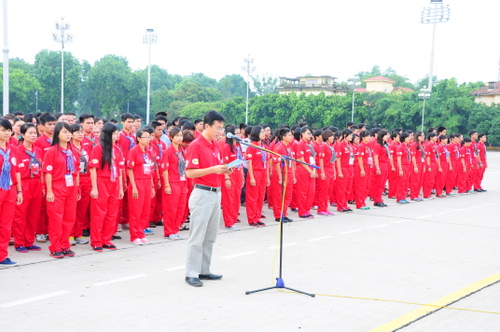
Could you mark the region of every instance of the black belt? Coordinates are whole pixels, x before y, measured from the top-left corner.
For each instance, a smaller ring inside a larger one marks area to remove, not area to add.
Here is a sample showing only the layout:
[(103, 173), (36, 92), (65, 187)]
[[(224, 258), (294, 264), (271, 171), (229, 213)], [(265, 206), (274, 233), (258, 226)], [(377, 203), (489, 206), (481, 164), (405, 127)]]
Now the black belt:
[(212, 192), (218, 192), (222, 189), (219, 187), (212, 187), (199, 184), (195, 184), (195, 188), (196, 188)]

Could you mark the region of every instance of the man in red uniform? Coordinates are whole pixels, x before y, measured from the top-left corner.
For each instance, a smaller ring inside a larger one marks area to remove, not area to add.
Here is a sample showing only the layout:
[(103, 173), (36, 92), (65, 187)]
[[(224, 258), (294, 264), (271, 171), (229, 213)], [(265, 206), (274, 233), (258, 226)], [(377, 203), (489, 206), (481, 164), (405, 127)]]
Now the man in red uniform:
[[(132, 132), (133, 132), (134, 128), (134, 116), (129, 113), (125, 113), (121, 115), (121, 122), (123, 129), (120, 135), (118, 142), (118, 146), (122, 149), (122, 153), (124, 157), (125, 164), (127, 161), (129, 151), (136, 145), (135, 136)], [(119, 211), (117, 216), (120, 224), (124, 224), (128, 223), (128, 196), (126, 192), (128, 189), (126, 185), (124, 187), (124, 196), (121, 201), (121, 212)], [(128, 173), (124, 172), (124, 179), (125, 185), (127, 182), (127, 174)], [(118, 226), (121, 227), (121, 225)]]
[(155, 159), (156, 166), (158, 173), (154, 178), (155, 182), (154, 183), (156, 190), (155, 197), (152, 201), (149, 221), (149, 226), (154, 228), (157, 225), (162, 225), (162, 198), (163, 178), (161, 175), (161, 171), (159, 168), (163, 155), (167, 147), (165, 143), (161, 139), (163, 132), (163, 125), (158, 121), (152, 121), (151, 125), (154, 129), (153, 136), (150, 146), (153, 156)]
[(99, 138), (94, 136), (93, 132), (94, 126), (94, 115), (83, 113), (79, 118), (80, 125), (82, 126), (84, 134), (84, 137), (81, 144), (85, 147), (86, 146), (90, 145), (90, 148), (93, 148), (98, 142)]
[(190, 286), (199, 287), (203, 285), (200, 279), (211, 280), (220, 280), (223, 276), (210, 273), (210, 269), (213, 246), (215, 242), (219, 226), (221, 206), (221, 186), (224, 178), (222, 174), (230, 174), (231, 172), (223, 162), (219, 145), (216, 140), (220, 132), (224, 131), (224, 117), (216, 111), (209, 111), (204, 118), (204, 130), (201, 136), (192, 142), (186, 155), (186, 174), (188, 178), (193, 178), (194, 188), (189, 200), (189, 206), (191, 214), (190, 233), (187, 251), (186, 274), (186, 281)]
[(477, 144), (477, 150), (479, 151), (478, 170), (478, 174), (476, 178), (476, 182), (474, 183), (474, 187), (476, 192), (485, 192), (486, 190), (482, 188), (482, 182), (486, 168), (488, 167), (486, 150), (486, 146), (485, 144), (487, 140), (487, 136), (484, 134), (479, 134), (478, 137), (479, 141)]

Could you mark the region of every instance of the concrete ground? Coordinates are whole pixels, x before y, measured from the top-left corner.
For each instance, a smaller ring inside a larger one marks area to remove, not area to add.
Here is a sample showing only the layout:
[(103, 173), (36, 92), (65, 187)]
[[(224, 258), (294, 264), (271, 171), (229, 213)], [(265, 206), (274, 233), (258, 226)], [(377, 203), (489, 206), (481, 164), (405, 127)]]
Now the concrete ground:
[[(20, 262), (18, 266), (0, 269), (0, 325), (2, 331), (24, 331), (30, 329), (42, 329), (46, 331), (86, 331), (99, 329), (109, 331), (143, 331), (150, 330), (183, 331), (367, 331), (378, 328), (382, 331), (394, 330), (400, 325), (391, 322), (443, 297), (459, 299), (482, 280), (500, 273), (500, 219), (498, 210), (500, 197), (500, 153), (491, 151), (484, 186), (489, 192), (397, 206), (394, 200), (386, 200), (390, 207), (369, 210), (293, 222), (284, 225), (284, 244), (283, 277), (286, 286), (315, 294), (315, 298), (300, 294), (271, 290), (249, 295), (244, 292), (274, 285), (279, 267), (276, 247), (279, 228), (268, 209), (264, 208), (268, 227), (252, 229), (243, 222), (241, 231), (228, 231), (222, 226), (214, 249), (213, 272), (225, 275), (221, 281), (206, 281), (202, 288), (194, 288), (183, 282), (187, 240), (164, 240), (161, 227), (155, 228), (156, 234), (148, 237), (154, 244), (138, 247), (131, 244), (125, 231), (120, 234), (125, 238), (115, 241), (119, 251), (96, 253), (87, 245), (74, 246), (76, 257), (57, 260), (49, 257), (46, 244), (43, 251), (20, 254), (11, 249), (11, 259)], [(454, 303), (450, 307), (467, 310), (442, 309), (422, 318), (417, 314), (406, 320), (409, 325), (400, 331), (498, 331), (500, 324), (500, 285), (494, 283), (500, 276), (485, 282), (492, 285)], [(246, 220), (243, 207), (241, 219)], [(465, 293), (456, 293), (466, 287)]]

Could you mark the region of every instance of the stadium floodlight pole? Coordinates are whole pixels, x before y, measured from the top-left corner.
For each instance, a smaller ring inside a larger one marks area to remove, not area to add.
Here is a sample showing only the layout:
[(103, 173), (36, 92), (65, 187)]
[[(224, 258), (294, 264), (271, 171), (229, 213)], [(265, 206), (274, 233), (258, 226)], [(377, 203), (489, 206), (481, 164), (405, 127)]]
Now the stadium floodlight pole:
[(352, 85), (352, 107), (351, 118), (351, 122), (354, 122), (354, 108), (355, 96), (355, 92), (356, 86), (358, 86), (362, 83), (360, 83), (358, 78), (356, 77), (350, 79), (347, 81), (350, 81)]
[(428, 86), (430, 91), (432, 92), (433, 82), (433, 73), (434, 51), (435, 45), (436, 23), (447, 23), (450, 19), (450, 14), (451, 10), (449, 5), (444, 5), (442, 0), (430, 0), (431, 7), (424, 7), (422, 11), (421, 20), (421, 24), (433, 24), (431, 55), (429, 77), (429, 81)]
[(147, 95), (146, 116), (146, 123), (149, 124), (150, 112), (150, 79), (151, 73), (150, 69), (151, 57), (151, 44), (155, 44), (157, 41), (157, 35), (154, 31), (154, 29), (147, 29), (146, 32), (143, 37), (143, 42), (144, 44), (148, 44), (149, 49), (148, 66), (147, 90)]
[(242, 67), (242, 70), (246, 72), (247, 76), (247, 82), (246, 101), (246, 107), (245, 120), (245, 124), (248, 124), (248, 118), (249, 98), (249, 85), (250, 73), (254, 71), (256, 67), (252, 67), (253, 62), (254, 60), (250, 58), (250, 54), (248, 54), (247, 58), (244, 59), (245, 64), (246, 65)]
[(56, 23), (56, 27), (57, 31), (53, 33), (53, 38), (55, 42), (61, 43), (62, 47), (61, 52), (61, 96), (60, 113), (64, 113), (64, 45), (72, 42), (73, 36), (67, 32), (70, 26), (69, 23), (65, 22), (63, 17), (61, 17), (61, 21)]
[(425, 106), (426, 100), (430, 98), (431, 94), (431, 93), (430, 89), (427, 89), (427, 87), (423, 87), (425, 88), (421, 89), (421, 93), (418, 94), (418, 97), (423, 100), (422, 116), (421, 131), (424, 132), (424, 122), (425, 110)]
[(7, 6), (8, 8), (7, 0), (3, 0), (3, 28), (4, 32), (3, 37), (4, 37), (3, 56), (3, 116), (7, 115), (9, 112), (9, 59), (8, 36), (8, 23)]

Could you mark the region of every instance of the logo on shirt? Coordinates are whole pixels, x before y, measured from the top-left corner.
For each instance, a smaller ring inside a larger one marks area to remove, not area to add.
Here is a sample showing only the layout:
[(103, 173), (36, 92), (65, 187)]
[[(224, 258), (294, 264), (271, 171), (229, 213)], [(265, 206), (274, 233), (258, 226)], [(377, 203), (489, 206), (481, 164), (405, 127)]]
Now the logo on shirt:
[(17, 161), (15, 157), (11, 159), (12, 164), (15, 166), (17, 165)]
[(198, 165), (199, 164), (199, 160), (197, 159), (193, 159), (192, 162), (194, 165)]
[(53, 167), (50, 165), (49, 165), (46, 167), (47, 171), (52, 171)]

